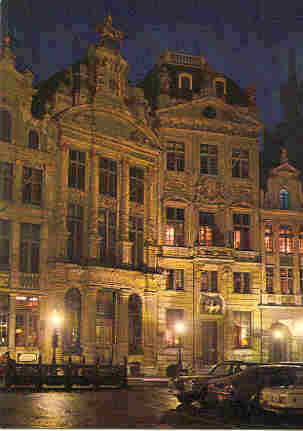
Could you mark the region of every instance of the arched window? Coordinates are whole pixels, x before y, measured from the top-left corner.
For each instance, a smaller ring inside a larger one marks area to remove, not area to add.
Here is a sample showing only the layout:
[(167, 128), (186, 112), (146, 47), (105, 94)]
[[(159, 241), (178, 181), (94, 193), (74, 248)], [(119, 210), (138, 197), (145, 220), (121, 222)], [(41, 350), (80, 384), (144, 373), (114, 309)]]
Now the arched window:
[(132, 294), (129, 298), (128, 309), (128, 313), (129, 331), (128, 335), (129, 339), (129, 354), (137, 354), (142, 353), (142, 302), (140, 297), (136, 294)]
[(28, 147), (32, 149), (39, 149), (39, 137), (38, 133), (34, 130), (30, 130), (28, 137)]
[(190, 74), (186, 73), (183, 73), (179, 75), (178, 80), (178, 87), (186, 90), (192, 90), (192, 77)]
[(70, 288), (67, 292), (64, 299), (65, 307), (65, 327), (64, 348), (65, 352), (71, 354), (81, 354), (80, 340), (81, 322), (81, 295), (78, 289), (74, 288)]
[(280, 209), (288, 209), (289, 207), (289, 195), (287, 190), (285, 189), (281, 189), (280, 192)]
[(10, 113), (6, 110), (4, 109), (0, 109), (0, 140), (8, 142), (12, 141), (11, 140), (11, 117)]

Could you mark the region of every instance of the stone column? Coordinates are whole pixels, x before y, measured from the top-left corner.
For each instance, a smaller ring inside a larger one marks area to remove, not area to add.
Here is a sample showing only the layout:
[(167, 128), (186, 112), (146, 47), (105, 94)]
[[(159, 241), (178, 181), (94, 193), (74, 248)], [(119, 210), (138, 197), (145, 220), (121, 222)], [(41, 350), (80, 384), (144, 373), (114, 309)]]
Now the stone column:
[(280, 227), (280, 223), (273, 223), (273, 239), (274, 261), (274, 293), (278, 295), (281, 295), (280, 274), (280, 252), (279, 243)]
[(12, 222), (12, 226), (11, 247), (11, 261), (10, 284), (10, 288), (14, 289), (18, 289), (20, 286), (20, 279), (19, 281), (20, 274), (19, 270), (20, 266), (20, 231), (21, 231), (20, 227), (20, 223)]
[(45, 289), (47, 288), (47, 277), (48, 273), (47, 269), (48, 251), (48, 245), (49, 247), (48, 238), (48, 224), (49, 223), (45, 222), (41, 225), (40, 236), (40, 260), (39, 264), (40, 280), (40, 288)]
[(20, 160), (16, 160), (14, 170), (15, 168), (15, 180), (13, 184), (13, 200), (18, 203), (22, 203), (23, 180), (23, 167)]
[(57, 251), (57, 259), (64, 261), (67, 257), (67, 241), (69, 234), (67, 228), (67, 223), (66, 219), (67, 215), (68, 197), (68, 173), (69, 155), (68, 146), (66, 142), (65, 142), (60, 145), (60, 148), (58, 158), (58, 166), (60, 166), (60, 170), (59, 175), (60, 183), (58, 201), (57, 207), (58, 209), (58, 228)]
[(16, 358), (15, 349), (15, 341), (16, 321), (16, 295), (14, 294), (10, 294), (9, 297), (9, 343), (8, 350), (10, 351), (11, 355), (12, 358)]
[(157, 326), (155, 301), (156, 299), (155, 290), (145, 289), (144, 294), (143, 322), (143, 336), (144, 358), (144, 373), (150, 374), (153, 370), (154, 372), (156, 353), (156, 341), (155, 339)]
[(118, 343), (119, 345), (117, 354), (117, 358), (118, 362), (122, 362), (124, 357), (128, 357), (128, 299), (132, 289), (125, 288), (121, 288), (119, 292), (120, 293), (119, 300), (119, 315), (117, 316), (118, 322)]
[(153, 169), (148, 169), (146, 175), (147, 177), (145, 181), (145, 192), (146, 199), (144, 224), (145, 254), (145, 261), (148, 269), (156, 272), (157, 264), (158, 247), (156, 246), (157, 240), (156, 226), (157, 210), (156, 183), (155, 184), (156, 171)]
[(91, 150), (90, 187), (89, 191), (90, 195), (89, 197), (90, 201), (89, 222), (89, 248), (88, 253), (89, 263), (94, 264), (98, 264), (99, 254), (99, 247), (100, 239), (98, 232), (98, 207), (99, 185), (99, 171), (98, 173), (99, 166), (99, 158), (96, 153), (96, 151), (93, 147)]
[(82, 337), (81, 343), (83, 347), (83, 353), (85, 357), (87, 363), (95, 363), (96, 359), (96, 299), (97, 291), (92, 288), (85, 288), (83, 297), (82, 320)]
[(129, 163), (125, 158), (122, 161), (121, 185), (120, 206), (120, 259), (122, 264), (127, 265), (131, 265), (131, 254), (132, 244), (129, 240)]

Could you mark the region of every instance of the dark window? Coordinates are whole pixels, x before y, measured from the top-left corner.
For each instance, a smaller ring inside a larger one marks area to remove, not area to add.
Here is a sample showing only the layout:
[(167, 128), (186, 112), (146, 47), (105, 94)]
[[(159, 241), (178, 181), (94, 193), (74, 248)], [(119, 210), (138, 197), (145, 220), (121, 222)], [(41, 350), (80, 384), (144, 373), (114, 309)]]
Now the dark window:
[(132, 294), (129, 298), (128, 307), (128, 327), (129, 349), (129, 354), (134, 354), (143, 353), (142, 348), (142, 302), (140, 297), (136, 294)]
[(78, 151), (74, 150), (69, 150), (69, 166), (68, 187), (75, 188), (84, 191), (85, 187), (85, 164), (86, 156), (85, 152)]
[(140, 168), (135, 167), (131, 167), (130, 170), (130, 181), (129, 185), (130, 189), (130, 200), (139, 203), (144, 203), (144, 170)]
[(184, 246), (184, 208), (166, 207), (166, 243), (167, 245)]
[(199, 233), (199, 244), (203, 246), (212, 246), (213, 244), (214, 219), (214, 214), (210, 213), (199, 212), (199, 226), (200, 224)]
[(274, 271), (272, 267), (266, 267), (266, 293), (273, 294), (274, 292)]
[(215, 85), (216, 91), (216, 93), (217, 97), (222, 98), (224, 95), (224, 83), (220, 81), (216, 81)]
[(280, 281), (281, 293), (284, 295), (292, 295), (293, 293), (293, 273), (292, 269), (286, 268), (280, 268)]
[(217, 163), (218, 165), (217, 152), (217, 145), (200, 144), (200, 173), (203, 174), (217, 175), (218, 174)]
[(184, 171), (185, 156), (184, 155), (184, 143), (168, 142), (167, 145), (167, 170), (176, 171)]
[(182, 76), (181, 79), (181, 88), (183, 89), (190, 90), (190, 81), (189, 77)]
[(28, 137), (28, 147), (32, 149), (39, 149), (39, 137), (38, 133), (34, 130), (30, 130)]
[(272, 224), (270, 223), (266, 223), (265, 226), (265, 235), (264, 239), (265, 245), (265, 251), (269, 253), (273, 252), (273, 237)]
[(289, 254), (293, 252), (293, 236), (291, 228), (288, 226), (280, 225), (279, 242), (279, 249), (280, 253), (287, 254)]
[(141, 267), (143, 263), (144, 243), (144, 218), (139, 216), (133, 217), (135, 216), (130, 216), (129, 221), (129, 234), (130, 240), (133, 244), (132, 249), (132, 262), (134, 267)]
[(234, 293), (240, 293), (247, 294), (251, 293), (250, 284), (250, 273), (244, 272), (234, 272), (233, 275), (234, 289)]
[(183, 323), (184, 321), (184, 310), (180, 309), (167, 309), (166, 312), (167, 329), (166, 334), (166, 341), (168, 346), (171, 347), (176, 347), (182, 345), (183, 341), (183, 336), (177, 331), (176, 326), (179, 323)]
[(0, 199), (3, 200), (12, 200), (12, 195), (13, 175), (13, 167), (12, 163), (0, 162)]
[(288, 209), (289, 207), (289, 194), (287, 190), (283, 189), (281, 190), (280, 191), (280, 209)]
[(25, 273), (39, 273), (39, 266), (40, 244), (40, 225), (25, 223), (21, 223), (21, 236), (20, 259), (20, 272)]
[(0, 346), (8, 346), (9, 330), (9, 295), (4, 294), (0, 294)]
[(99, 193), (108, 195), (116, 197), (117, 181), (117, 165), (115, 161), (106, 158), (100, 157), (99, 162), (99, 179), (100, 177), (99, 186)]
[(169, 272), (168, 285), (168, 289), (175, 290), (184, 290), (184, 270), (180, 269), (170, 269)]
[(116, 213), (108, 209), (103, 208), (99, 208), (98, 230), (101, 238), (100, 249), (100, 259), (102, 264), (114, 265), (116, 261)]
[(67, 253), (68, 257), (72, 262), (77, 263), (81, 262), (83, 247), (83, 207), (79, 205), (73, 204), (69, 204), (68, 209), (67, 226), (69, 234), (70, 234), (67, 241)]
[(11, 115), (8, 111), (4, 109), (0, 109), (0, 140), (8, 142), (12, 141), (11, 140)]
[(0, 220), (0, 265), (4, 265), (5, 266), (9, 265), (10, 257), (10, 247), (11, 229), (11, 225), (10, 221), (4, 220)]
[(235, 249), (244, 250), (249, 250), (250, 248), (250, 215), (246, 214), (233, 214), (233, 245)]
[(41, 205), (42, 201), (42, 187), (43, 171), (39, 169), (30, 168), (26, 167), (23, 167), (23, 202), (35, 205)]
[(39, 297), (16, 296), (16, 319), (15, 342), (16, 346), (38, 347), (38, 336), (39, 306)]
[(251, 346), (251, 312), (241, 311), (233, 311), (233, 342), (234, 348), (247, 348)]
[(65, 331), (64, 336), (64, 349), (66, 353), (73, 354), (71, 353), (80, 354), (81, 352), (80, 342), (81, 330), (81, 294), (77, 288), (72, 288), (67, 291), (64, 300), (65, 306), (64, 327)]
[(218, 290), (218, 275), (217, 271), (201, 271), (200, 274), (200, 291), (203, 292), (217, 292)]
[(234, 149), (232, 151), (232, 176), (236, 178), (248, 178), (249, 172), (249, 154), (248, 150)]

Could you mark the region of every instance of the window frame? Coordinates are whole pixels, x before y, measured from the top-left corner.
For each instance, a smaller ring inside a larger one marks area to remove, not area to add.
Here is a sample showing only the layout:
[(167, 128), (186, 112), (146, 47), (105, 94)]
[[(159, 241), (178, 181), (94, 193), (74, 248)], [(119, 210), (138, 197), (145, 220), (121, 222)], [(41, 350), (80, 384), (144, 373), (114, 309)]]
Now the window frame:
[(239, 272), (235, 271), (237, 272), (233, 272), (233, 293), (244, 294), (251, 294), (252, 289), (251, 282), (251, 273), (249, 272)]
[[(185, 245), (185, 209), (178, 207), (166, 206), (165, 211), (165, 245), (179, 246), (181, 247)], [(168, 243), (167, 238), (167, 232), (171, 233), (172, 228), (174, 229), (173, 244), (170, 238), (170, 243)], [(169, 211), (175, 217), (168, 217)], [(182, 225), (182, 230), (181, 228)]]
[(117, 235), (117, 212), (109, 208), (100, 207), (98, 211), (98, 233), (101, 238), (99, 254), (100, 256), (100, 263), (102, 264), (115, 265), (117, 257), (116, 255)]
[[(21, 223), (20, 230), (20, 268), (20, 272), (23, 273), (38, 274), (40, 271), (40, 261), (41, 239), (41, 224)], [(25, 231), (28, 230), (28, 232)]]
[(43, 170), (25, 166), (23, 166), (23, 180), (22, 199), (23, 203), (42, 207), (43, 199)]
[(0, 111), (0, 125), (2, 122), (2, 127), (0, 127), (0, 141), (2, 141), (10, 143), (12, 139), (12, 116), (11, 112), (7, 109), (1, 106)]
[[(284, 267), (280, 267), (280, 288), (282, 295), (293, 295), (294, 293), (294, 272), (292, 268)], [(281, 274), (284, 273), (284, 275)]]
[[(166, 311), (166, 347), (169, 348), (174, 348), (183, 346), (184, 334), (183, 335), (179, 334), (176, 333), (175, 326), (177, 322), (184, 322), (184, 309), (173, 309), (167, 308)], [(174, 315), (176, 316), (173, 318), (168, 318), (169, 314)]]
[(184, 172), (185, 168), (185, 146), (184, 142), (179, 142), (169, 141), (167, 142), (166, 151), (166, 171)]
[(132, 266), (136, 268), (141, 268), (144, 263), (144, 216), (139, 215), (135, 216), (131, 215), (129, 217), (129, 239), (132, 244)]
[(35, 150), (39, 150), (40, 146), (40, 142), (39, 133), (34, 129), (30, 129), (28, 133), (28, 148)]
[(234, 248), (240, 251), (246, 251), (251, 250), (251, 215), (247, 213), (233, 213), (233, 248)]
[[(204, 175), (204, 174), (216, 176), (218, 175), (218, 146), (213, 144), (204, 144), (200, 143), (200, 175)], [(204, 164), (204, 168), (202, 167)], [(205, 149), (205, 151), (202, 150)]]
[(280, 189), (279, 195), (280, 199), (280, 209), (283, 210), (288, 210), (289, 208), (289, 193), (287, 189)]
[(203, 293), (208, 293), (212, 292), (213, 293), (218, 293), (218, 271), (213, 271), (208, 270), (204, 271), (200, 271), (200, 292)]
[(180, 291), (184, 291), (184, 269), (168, 269), (169, 273), (167, 290)]
[(85, 192), (86, 178), (85, 179), (86, 172), (86, 153), (87, 152), (73, 149), (69, 149), (69, 156), (68, 179), (68, 187), (80, 190)]
[(291, 226), (287, 225), (280, 225), (279, 230), (279, 253), (282, 254), (286, 254), (286, 255), (295, 253), (294, 252), (293, 233)]
[(76, 263), (80, 263), (83, 257), (84, 235), (83, 231), (84, 227), (84, 208), (82, 205), (71, 203), (68, 204), (67, 225), (67, 229), (70, 234), (67, 240), (67, 258), (72, 262)]
[(0, 199), (3, 200), (11, 201), (12, 199), (13, 184), (14, 176), (14, 167), (12, 163), (4, 162), (0, 161)]
[(270, 294), (274, 294), (274, 268), (271, 266), (266, 266), (266, 293)]
[(129, 200), (140, 204), (144, 204), (145, 190), (144, 191), (145, 181), (145, 173), (143, 168), (135, 166), (131, 166), (130, 168), (129, 166)]
[(11, 239), (11, 221), (9, 220), (0, 219), (0, 268), (7, 267), (11, 266), (10, 265), (10, 259)]
[(115, 198), (117, 197), (117, 161), (101, 156), (99, 158), (99, 194), (109, 195)]
[(234, 147), (233, 149), (232, 147), (232, 178), (247, 179), (249, 178), (249, 173), (250, 163), (249, 150)]
[[(232, 316), (233, 322), (233, 347), (239, 349), (251, 348), (252, 344), (252, 312), (250, 311), (243, 311), (233, 310), (233, 318)], [(247, 337), (247, 342), (243, 343), (243, 340), (241, 343), (242, 335), (242, 328), (243, 328), (247, 327), (243, 324), (243, 320), (244, 322), (248, 322)], [(235, 330), (237, 320), (239, 322), (239, 326), (237, 325), (240, 330)]]

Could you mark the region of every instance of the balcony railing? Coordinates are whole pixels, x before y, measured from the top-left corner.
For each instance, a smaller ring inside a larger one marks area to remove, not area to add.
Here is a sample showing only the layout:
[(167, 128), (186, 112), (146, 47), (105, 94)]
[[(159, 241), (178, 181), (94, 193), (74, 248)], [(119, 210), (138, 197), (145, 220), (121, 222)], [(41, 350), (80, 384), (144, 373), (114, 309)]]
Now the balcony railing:
[(26, 289), (39, 289), (40, 287), (40, 274), (38, 273), (21, 273), (20, 276), (20, 287)]
[(298, 306), (303, 305), (302, 299), (302, 295), (291, 295), (275, 294), (265, 293), (263, 294), (262, 295), (261, 304), (264, 305), (274, 305), (281, 306), (296, 305)]

